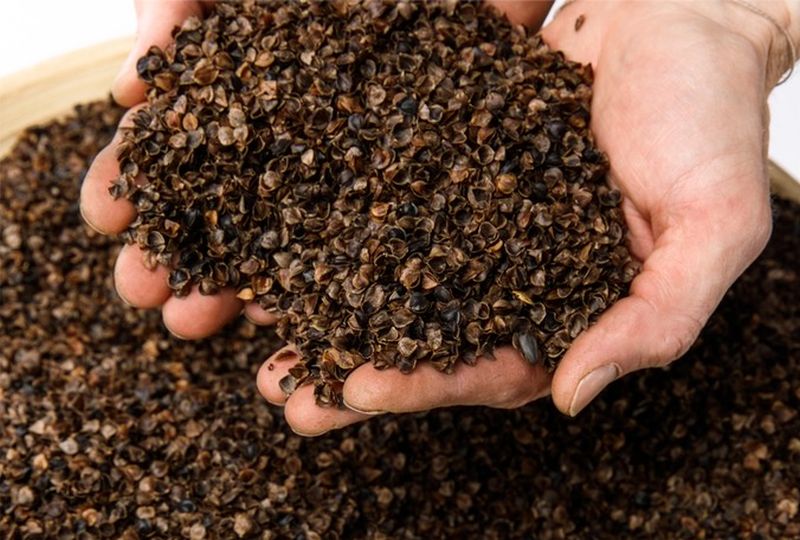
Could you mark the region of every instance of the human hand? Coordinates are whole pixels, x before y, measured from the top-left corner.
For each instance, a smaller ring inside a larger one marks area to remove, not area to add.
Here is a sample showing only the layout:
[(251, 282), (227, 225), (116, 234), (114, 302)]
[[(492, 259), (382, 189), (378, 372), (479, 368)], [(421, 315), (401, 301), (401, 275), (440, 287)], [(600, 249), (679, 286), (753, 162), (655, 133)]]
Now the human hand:
[[(563, 411), (574, 416), (614, 379), (643, 368), (662, 367), (685, 354), (732, 283), (762, 251), (772, 231), (766, 156), (768, 129), (767, 94), (787, 65), (783, 63), (788, 43), (769, 20), (731, 2), (705, 3), (667, 2), (578, 3), (568, 6), (545, 32), (545, 40), (571, 58), (595, 66), (592, 127), (599, 147), (608, 153), (611, 164), (611, 181), (621, 190), (632, 252), (643, 264), (643, 270), (632, 283), (630, 295), (617, 303), (574, 343), (553, 376), (551, 388), (554, 402)], [(779, 2), (773, 2), (774, 17), (788, 24), (788, 15)], [(575, 20), (584, 15), (582, 28), (576, 32)]]
[[(174, 334), (184, 339), (198, 339), (214, 333), (242, 311), (243, 305), (230, 288), (215, 295), (201, 295), (196, 286), (187, 297), (174, 297), (167, 285), (168, 269), (162, 266), (148, 267), (145, 253), (136, 246), (127, 245), (122, 248), (115, 266), (115, 283), (119, 296), (129, 304), (141, 308), (161, 308), (165, 326)], [(123, 118), (120, 127), (130, 126), (133, 117), (145, 99), (146, 85), (137, 77), (136, 63), (152, 45), (164, 47), (171, 41), (171, 29), (190, 16), (202, 14), (203, 2), (191, 0), (170, 1), (152, 0), (136, 0), (138, 31), (135, 45), (113, 85), (112, 92), (117, 102), (131, 108)], [(107, 190), (119, 173), (116, 151), (122, 135), (118, 132), (109, 146), (99, 153), (86, 176), (81, 193), (81, 212), (88, 224), (102, 234), (116, 234), (125, 230), (137, 215), (133, 205), (125, 199), (114, 199)], [(315, 434), (319, 431), (316, 426), (322, 426), (322, 431), (362, 419), (367, 416), (348, 410), (317, 408), (311, 387), (302, 388), (293, 394), (288, 404), (277, 382), (294, 362), (286, 358), (286, 350), (273, 356), (273, 364), (280, 363), (280, 367), (271, 372), (266, 366), (263, 371), (273, 376), (268, 384), (262, 384), (266, 377), (260, 377), (259, 386), (267, 399), (278, 404), (286, 404), (286, 416), (293, 428), (300, 432)], [(550, 3), (522, 4), (507, 0), (496, 0), (497, 5), (505, 4), (510, 12), (517, 13), (520, 22), (537, 25), (544, 19)], [(273, 324), (276, 317), (251, 303), (244, 306), (245, 314), (250, 320), (259, 324)], [(498, 353), (498, 365), (507, 360), (514, 361), (516, 369), (527, 373), (531, 368), (524, 362), (519, 363), (510, 350)], [(460, 370), (472, 381), (477, 372)], [(442, 406), (440, 399), (424, 408)], [(437, 381), (441, 374), (433, 372), (431, 381)], [(504, 373), (512, 373), (515, 368), (509, 367)], [(504, 391), (498, 384), (497, 395)], [(425, 367), (418, 372), (427, 372), (429, 368)], [(474, 384), (483, 383), (474, 379)]]
[[(766, 174), (767, 92), (782, 66), (768, 65), (769, 51), (783, 45), (769, 22), (732, 3), (577, 3), (567, 6), (544, 32), (545, 41), (572, 59), (595, 66), (592, 126), (600, 148), (610, 155), (612, 181), (622, 192), (631, 248), (644, 267), (632, 283), (630, 295), (618, 302), (574, 342), (551, 379), (539, 366), (529, 366), (510, 347), (497, 351), (497, 361), (480, 361), (473, 367), (461, 365), (449, 376), (422, 364), (408, 376), (395, 370), (379, 371), (367, 364), (359, 368), (344, 382), (343, 395), (349, 409), (339, 411), (315, 407), (311, 387), (301, 388), (286, 401), (277, 382), (298, 359), (292, 349), (283, 350), (263, 364), (258, 376), (259, 391), (272, 403), (286, 403), (286, 418), (296, 431), (311, 436), (381, 413), (421, 411), (443, 406), (480, 404), (496, 407), (516, 407), (551, 392), (557, 408), (575, 416), (612, 380), (639, 369), (666, 365), (686, 352), (731, 284), (762, 250), (771, 232), (768, 180)], [(583, 14), (583, 26), (574, 22)]]
[[(242, 311), (244, 302), (236, 298), (236, 290), (226, 289), (215, 295), (201, 295), (196, 287), (185, 297), (173, 296), (167, 284), (168, 269), (162, 266), (150, 267), (145, 262), (145, 253), (135, 245), (125, 245), (116, 260), (114, 275), (116, 288), (120, 297), (128, 304), (141, 308), (161, 308), (165, 326), (176, 336), (186, 339), (198, 339), (215, 333)], [(133, 116), (145, 99), (146, 85), (137, 77), (136, 64), (152, 45), (165, 46), (170, 42), (172, 29), (190, 16), (202, 14), (202, 2), (185, 0), (136, 0), (138, 27), (136, 42), (112, 87), (112, 92), (117, 102), (131, 108), (124, 116), (120, 127), (130, 126)], [(115, 200), (107, 190), (119, 173), (116, 151), (122, 134), (118, 131), (111, 143), (97, 155), (88, 172), (81, 189), (81, 212), (86, 222), (94, 229), (103, 234), (116, 234), (125, 230), (135, 217), (136, 211), (132, 204), (124, 199)], [(274, 317), (254, 304), (244, 306), (246, 315), (257, 323), (274, 323)]]

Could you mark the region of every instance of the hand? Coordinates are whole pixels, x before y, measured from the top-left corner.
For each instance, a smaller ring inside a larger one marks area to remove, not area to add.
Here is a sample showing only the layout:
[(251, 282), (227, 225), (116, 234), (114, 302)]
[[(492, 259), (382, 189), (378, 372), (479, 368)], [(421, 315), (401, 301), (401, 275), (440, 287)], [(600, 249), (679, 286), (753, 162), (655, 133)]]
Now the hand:
[[(545, 32), (545, 40), (574, 59), (595, 66), (596, 77), (592, 125), (599, 147), (608, 153), (612, 165), (611, 180), (622, 190), (632, 252), (643, 264), (643, 270), (632, 283), (630, 294), (608, 310), (595, 325), (577, 339), (554, 374), (551, 389), (555, 404), (563, 411), (574, 416), (614, 379), (640, 369), (665, 366), (686, 352), (730, 286), (764, 248), (772, 230), (766, 155), (768, 127), (767, 93), (785, 66), (771, 64), (768, 52), (788, 46), (769, 21), (733, 3), (595, 3), (581, 2), (569, 6)], [(583, 13), (585, 23), (576, 33), (574, 21)]]
[[(127, 245), (122, 248), (115, 266), (115, 283), (118, 294), (127, 303), (140, 308), (161, 308), (165, 326), (176, 336), (186, 339), (198, 339), (214, 333), (241, 312), (243, 305), (235, 296), (235, 291), (229, 289), (212, 296), (201, 295), (196, 287), (187, 297), (173, 297), (167, 285), (168, 268), (159, 266), (151, 270), (145, 264), (145, 253), (136, 246)], [(112, 93), (119, 104), (131, 107), (119, 126), (129, 126), (134, 114), (145, 99), (146, 86), (136, 75), (136, 62), (153, 45), (164, 47), (170, 42), (172, 28), (190, 16), (202, 14), (203, 2), (190, 0), (136, 0), (138, 31), (135, 45), (112, 87)], [(107, 191), (111, 183), (120, 173), (115, 151), (122, 137), (119, 131), (107, 148), (99, 153), (88, 172), (81, 191), (81, 212), (87, 224), (102, 234), (116, 234), (125, 230), (135, 217), (135, 209), (128, 200), (114, 200)], [(366, 415), (347, 410), (324, 409), (316, 406), (311, 387), (303, 387), (293, 394), (286, 406), (286, 416), (293, 428), (300, 432), (314, 434), (363, 419)], [(266, 364), (262, 372), (270, 376), (259, 376), (259, 387), (268, 400), (281, 405), (287, 402), (277, 383), (295, 361), (282, 351), (272, 356), (272, 364), (280, 367), (271, 371)], [(510, 12), (518, 13), (519, 21), (538, 25), (547, 13), (549, 1), (521, 9), (521, 5), (509, 0), (497, 0), (496, 4), (507, 4)], [(276, 317), (252, 303), (244, 306), (245, 315), (256, 324), (273, 324)], [(507, 352), (498, 354), (499, 363), (510, 358), (516, 364), (516, 357)], [(426, 408), (442, 405), (437, 392), (428, 392), (438, 399)], [(476, 372), (459, 369), (471, 380)], [(430, 374), (432, 382), (443, 376), (435, 372)], [(529, 371), (527, 364), (521, 363), (515, 368)], [(427, 366), (417, 371), (423, 373), (430, 371)], [(505, 391), (498, 385), (498, 395)], [(543, 372), (537, 377), (543, 380)]]
[[(551, 392), (557, 408), (574, 416), (614, 379), (639, 369), (666, 365), (686, 352), (730, 285), (764, 248), (771, 231), (768, 181), (766, 176), (767, 90), (777, 77), (774, 69), (768, 73), (768, 51), (784, 46), (769, 22), (732, 3), (606, 3), (578, 2), (567, 6), (544, 31), (545, 41), (574, 60), (591, 63), (596, 71), (592, 125), (598, 144), (610, 156), (612, 181), (622, 192), (631, 250), (644, 266), (633, 282), (629, 296), (619, 301), (575, 341), (551, 378), (539, 367), (528, 366), (513, 349), (500, 349), (496, 361), (479, 361), (475, 367), (460, 365), (454, 375), (444, 375), (423, 364), (408, 376), (394, 370), (378, 371), (368, 364), (358, 368), (346, 381), (342, 391), (349, 410), (339, 411), (314, 407), (310, 388), (301, 388), (287, 400), (286, 418), (296, 431), (312, 436), (380, 413), (420, 411), (442, 406), (479, 404), (497, 407), (516, 407)], [(258, 374), (259, 391), (271, 402), (285, 402), (277, 383), (297, 358), (290, 348), (268, 359)], [(577, 32), (575, 21), (583, 13), (585, 21)]]
[[(165, 326), (176, 336), (186, 339), (198, 339), (215, 333), (242, 311), (244, 305), (236, 296), (236, 291), (228, 288), (213, 296), (200, 295), (196, 287), (186, 297), (173, 297), (167, 285), (168, 268), (159, 266), (151, 270), (144, 263), (144, 252), (134, 245), (127, 245), (122, 248), (115, 265), (115, 284), (119, 295), (128, 304), (141, 308), (161, 308)], [(201, 14), (201, 2), (184, 0), (171, 1), (151, 0), (137, 0), (138, 33), (135, 44), (112, 87), (114, 98), (122, 105), (132, 107), (125, 115), (120, 126), (129, 126), (133, 116), (145, 98), (145, 84), (137, 77), (136, 62), (153, 45), (166, 46), (171, 40), (173, 26), (180, 25), (188, 16)], [(81, 212), (86, 222), (94, 229), (103, 234), (116, 234), (125, 230), (135, 216), (135, 209), (129, 201), (122, 199), (114, 200), (108, 192), (110, 184), (119, 174), (119, 166), (116, 157), (116, 148), (122, 136), (118, 131), (112, 142), (98, 154), (86, 176), (81, 191)], [(259, 323), (274, 323), (274, 317), (254, 304), (244, 307), (246, 316)]]

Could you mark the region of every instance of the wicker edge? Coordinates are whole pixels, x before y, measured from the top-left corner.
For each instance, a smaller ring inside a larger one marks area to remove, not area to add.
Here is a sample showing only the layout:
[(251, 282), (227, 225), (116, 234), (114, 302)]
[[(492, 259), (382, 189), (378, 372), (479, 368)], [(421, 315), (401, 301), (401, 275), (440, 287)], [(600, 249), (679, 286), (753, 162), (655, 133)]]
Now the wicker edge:
[(26, 128), (68, 114), (76, 104), (105, 98), (121, 64), (132, 47), (133, 37), (125, 37), (68, 53), (0, 79), (0, 157), (4, 156), (13, 145), (18, 134)]

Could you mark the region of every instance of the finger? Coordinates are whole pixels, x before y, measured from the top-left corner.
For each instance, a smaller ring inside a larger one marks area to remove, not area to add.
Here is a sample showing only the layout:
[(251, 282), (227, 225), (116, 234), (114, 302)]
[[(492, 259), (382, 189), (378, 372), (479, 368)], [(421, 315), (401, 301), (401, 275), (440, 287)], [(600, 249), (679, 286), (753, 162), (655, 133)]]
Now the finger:
[(614, 3), (592, 3), (592, 13), (590, 17), (583, 14), (585, 7), (578, 3), (567, 3), (557, 12), (557, 16), (540, 31), (544, 40), (550, 47), (562, 51), (569, 59), (583, 63), (589, 63), (596, 66), (604, 35), (610, 25), (609, 17)]
[(114, 274), (115, 287), (120, 297), (128, 304), (138, 308), (152, 308), (160, 306), (168, 300), (171, 294), (167, 281), (169, 270), (162, 265), (158, 265), (151, 269), (145, 264), (146, 253), (136, 245), (125, 245), (120, 252), (115, 263)]
[[(697, 217), (689, 227), (677, 227), (666, 232), (657, 241), (656, 248), (645, 261), (642, 271), (632, 282), (629, 296), (617, 302), (591, 327), (575, 340), (555, 372), (552, 385), (553, 400), (559, 409), (572, 416), (576, 415), (610, 383), (621, 376), (643, 368), (664, 366), (684, 354), (692, 344), (730, 285), (753, 260), (769, 236), (769, 218), (756, 219), (767, 224), (760, 226), (747, 225), (752, 230), (726, 234), (719, 233), (721, 220), (715, 225)], [(754, 227), (766, 228), (763, 232), (752, 233)], [(738, 213), (747, 224), (744, 210)], [(721, 218), (713, 215), (710, 220)]]
[(280, 387), (280, 380), (284, 377), (289, 374), (289, 369), (296, 364), (300, 357), (295, 347), (291, 345), (287, 345), (277, 351), (266, 360), (259, 369), (257, 376), (257, 387), (263, 398), (275, 405), (283, 405), (286, 401), (288, 397)]
[(272, 325), (276, 323), (278, 319), (278, 315), (273, 311), (269, 310), (265, 310), (256, 303), (252, 302), (246, 305), (244, 309), (244, 315), (249, 321), (257, 325)]
[(116, 143), (111, 144), (99, 152), (92, 163), (81, 187), (80, 202), (81, 215), (88, 225), (98, 232), (108, 235), (117, 234), (123, 231), (135, 217), (136, 211), (132, 203), (124, 198), (114, 199), (109, 192), (109, 188), (120, 173), (116, 153)]
[(223, 289), (214, 295), (206, 295), (200, 294), (198, 286), (195, 285), (187, 296), (183, 297), (172, 296), (163, 304), (162, 315), (165, 326), (177, 337), (188, 340), (199, 339), (212, 335), (220, 330), (240, 313), (243, 306), (242, 301), (236, 298), (236, 291), (232, 289)]
[[(89, 226), (103, 234), (117, 234), (123, 231), (135, 217), (136, 211), (132, 203), (126, 199), (114, 199), (109, 192), (109, 188), (120, 173), (116, 152), (117, 146), (122, 138), (122, 132), (118, 129), (110, 144), (100, 151), (93, 161), (81, 185), (80, 200), (80, 208), (81, 214)], [(135, 107), (126, 112), (120, 123), (120, 128), (131, 127), (134, 115), (142, 107)]]
[(538, 29), (541, 25), (546, 17), (552, 5), (553, 1), (543, 0), (534, 1), (506, 0), (488, 0), (489, 4), (494, 6), (504, 13), (512, 23), (524, 25), (529, 28)]
[(290, 396), (286, 402), (284, 414), (286, 421), (294, 432), (302, 436), (313, 437), (321, 435), (329, 431), (342, 428), (355, 423), (363, 421), (371, 417), (371, 415), (360, 413), (346, 408), (322, 407), (316, 404), (313, 385), (306, 385), (299, 388)]
[(533, 365), (526, 361), (511, 347), (503, 347), (495, 350), (495, 360), (481, 358), (473, 367), (460, 362), (451, 374), (442, 373), (429, 364), (420, 364), (409, 375), (394, 369), (378, 370), (370, 364), (359, 367), (345, 381), (343, 389), (344, 401), (349, 408), (365, 413), (391, 412), (396, 413), (424, 411), (440, 407), (460, 405), (483, 405), (501, 408), (515, 408), (548, 394), (549, 377), (541, 364)]
[(198, 2), (193, 0), (137, 0), (136, 4), (137, 18), (137, 36), (133, 47), (123, 64), (117, 77), (112, 85), (112, 95), (119, 104), (129, 107), (144, 100), (146, 87), (145, 83), (138, 78), (136, 67), (137, 60), (145, 55), (148, 49), (154, 45), (164, 48), (172, 39), (171, 34), (174, 27), (181, 24), (189, 16), (201, 14), (201, 8)]

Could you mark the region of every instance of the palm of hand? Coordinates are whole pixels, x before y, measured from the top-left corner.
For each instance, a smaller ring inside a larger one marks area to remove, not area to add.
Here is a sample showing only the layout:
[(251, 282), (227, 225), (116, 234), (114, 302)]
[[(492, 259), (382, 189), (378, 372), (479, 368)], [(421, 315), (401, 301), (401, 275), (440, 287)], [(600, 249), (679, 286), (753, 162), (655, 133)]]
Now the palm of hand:
[[(153, 268), (146, 264), (144, 252), (135, 246), (124, 246), (117, 259), (115, 267), (115, 285), (120, 297), (129, 304), (141, 308), (160, 308), (166, 325), (172, 333), (185, 339), (198, 339), (216, 332), (245, 309), (245, 313), (258, 322), (269, 323), (275, 318), (252, 304), (245, 307), (236, 296), (236, 291), (227, 289), (214, 296), (200, 295), (196, 288), (186, 297), (181, 298), (173, 296), (167, 284), (168, 269), (160, 266)], [(123, 118), (121, 126), (129, 125), (145, 98), (145, 83), (137, 77), (136, 62), (153, 45), (164, 47), (170, 42), (172, 29), (190, 16), (200, 14), (204, 3), (197, 1), (163, 2), (159, 0), (136, 0), (138, 23), (137, 41), (112, 88), (115, 98), (120, 104), (132, 107)], [(92, 228), (103, 234), (115, 234), (124, 230), (135, 217), (135, 208), (126, 200), (113, 200), (108, 191), (109, 185), (119, 174), (119, 165), (116, 158), (116, 147), (121, 138), (119, 131), (111, 144), (99, 153), (88, 172), (81, 191), (81, 213)]]
[(612, 167), (612, 180), (624, 194), (623, 206), (633, 252), (643, 263), (643, 271), (632, 284), (631, 295), (610, 309), (596, 326), (577, 340), (553, 378), (553, 396), (561, 410), (576, 413), (573, 394), (581, 379), (599, 366), (614, 365), (618, 376), (643, 367), (663, 366), (686, 352), (729, 286), (763, 249), (770, 232), (770, 212), (765, 167), (765, 98), (764, 67), (750, 42), (682, 5), (651, 4), (627, 9), (623, 26), (612, 21), (613, 16), (604, 5), (588, 16), (581, 32), (574, 31), (573, 22), (584, 6), (571, 6), (543, 32), (547, 41), (577, 61), (593, 63), (595, 74), (592, 126), (600, 147), (608, 153)]

